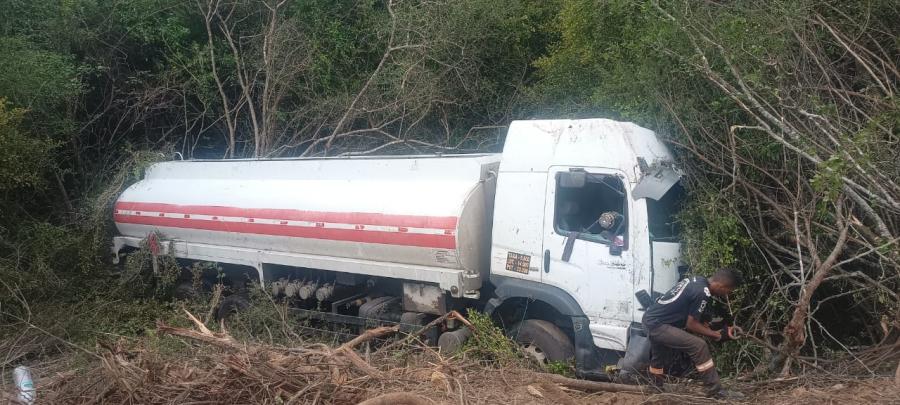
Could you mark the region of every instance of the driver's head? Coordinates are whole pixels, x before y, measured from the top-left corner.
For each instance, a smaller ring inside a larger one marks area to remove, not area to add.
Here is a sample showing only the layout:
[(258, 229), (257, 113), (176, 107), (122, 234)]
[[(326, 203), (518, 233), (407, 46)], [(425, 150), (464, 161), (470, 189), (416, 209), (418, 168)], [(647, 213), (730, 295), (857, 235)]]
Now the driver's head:
[(604, 229), (608, 230), (613, 228), (617, 220), (621, 216), (617, 212), (613, 211), (609, 211), (601, 214), (598, 220), (599, 225)]
[(740, 273), (733, 269), (728, 267), (718, 269), (714, 275), (709, 278), (709, 288), (712, 295), (719, 297), (726, 297), (732, 293), (737, 288), (741, 285), (743, 281)]

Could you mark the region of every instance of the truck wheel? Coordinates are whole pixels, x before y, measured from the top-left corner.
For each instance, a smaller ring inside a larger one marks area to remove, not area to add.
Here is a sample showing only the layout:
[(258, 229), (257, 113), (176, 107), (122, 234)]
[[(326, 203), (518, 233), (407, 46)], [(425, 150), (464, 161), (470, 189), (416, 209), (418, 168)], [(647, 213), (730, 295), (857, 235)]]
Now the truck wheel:
[(199, 292), (195, 289), (192, 280), (186, 280), (178, 283), (175, 287), (172, 294), (175, 299), (182, 300), (187, 300), (192, 299), (198, 296)]
[(245, 310), (250, 306), (249, 300), (241, 294), (233, 294), (222, 299), (216, 313), (216, 320), (228, 319), (233, 314)]
[(559, 327), (548, 321), (535, 319), (528, 319), (513, 326), (510, 332), (510, 336), (521, 345), (526, 354), (543, 364), (560, 361), (565, 362), (574, 357), (574, 347), (570, 339)]

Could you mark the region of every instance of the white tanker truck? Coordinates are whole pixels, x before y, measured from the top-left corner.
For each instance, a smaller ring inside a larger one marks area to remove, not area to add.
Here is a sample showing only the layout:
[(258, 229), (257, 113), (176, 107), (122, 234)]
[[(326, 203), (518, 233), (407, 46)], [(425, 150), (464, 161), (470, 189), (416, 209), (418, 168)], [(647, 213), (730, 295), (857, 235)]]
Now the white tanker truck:
[[(648, 297), (668, 290), (679, 278), (679, 247), (671, 217), (677, 204), (679, 176), (670, 152), (653, 132), (633, 124), (601, 119), (515, 121), (510, 125), (502, 154), (488, 154), (330, 158), (172, 161), (151, 165), (143, 180), (126, 189), (115, 203), (114, 218), (119, 234), (113, 241), (114, 260), (155, 234), (160, 251), (180, 259), (220, 263), (235, 286), (245, 284), (248, 274), (275, 294), (327, 320), (351, 323), (377, 321), (422, 324), (452, 309), (476, 308), (490, 314), (534, 356), (547, 362), (575, 357), (578, 375), (589, 377), (620, 358), (632, 334), (641, 334), (640, 322)], [(240, 306), (245, 297), (239, 291), (223, 300), (223, 311)]]

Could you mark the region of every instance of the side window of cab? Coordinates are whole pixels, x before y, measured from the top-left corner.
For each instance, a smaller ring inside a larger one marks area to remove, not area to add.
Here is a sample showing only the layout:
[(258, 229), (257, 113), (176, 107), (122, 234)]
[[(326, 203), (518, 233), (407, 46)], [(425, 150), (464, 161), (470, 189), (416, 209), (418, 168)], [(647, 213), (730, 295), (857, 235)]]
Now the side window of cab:
[(559, 235), (626, 248), (628, 226), (626, 190), (622, 179), (617, 175), (590, 173), (579, 170), (557, 173), (554, 216), (554, 230)]

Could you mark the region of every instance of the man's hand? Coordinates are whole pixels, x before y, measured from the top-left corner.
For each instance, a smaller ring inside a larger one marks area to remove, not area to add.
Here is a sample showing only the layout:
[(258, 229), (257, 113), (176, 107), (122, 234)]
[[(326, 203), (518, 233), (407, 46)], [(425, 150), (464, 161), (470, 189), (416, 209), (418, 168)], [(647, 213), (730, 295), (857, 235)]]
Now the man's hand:
[(720, 341), (721, 335), (719, 332), (712, 329), (705, 325), (694, 317), (689, 315), (686, 324), (685, 329), (690, 332), (704, 336), (708, 337), (716, 341)]
[(719, 337), (718, 341), (723, 342), (730, 340), (735, 340), (740, 338), (743, 332), (741, 328), (737, 326), (728, 326), (719, 331)]

